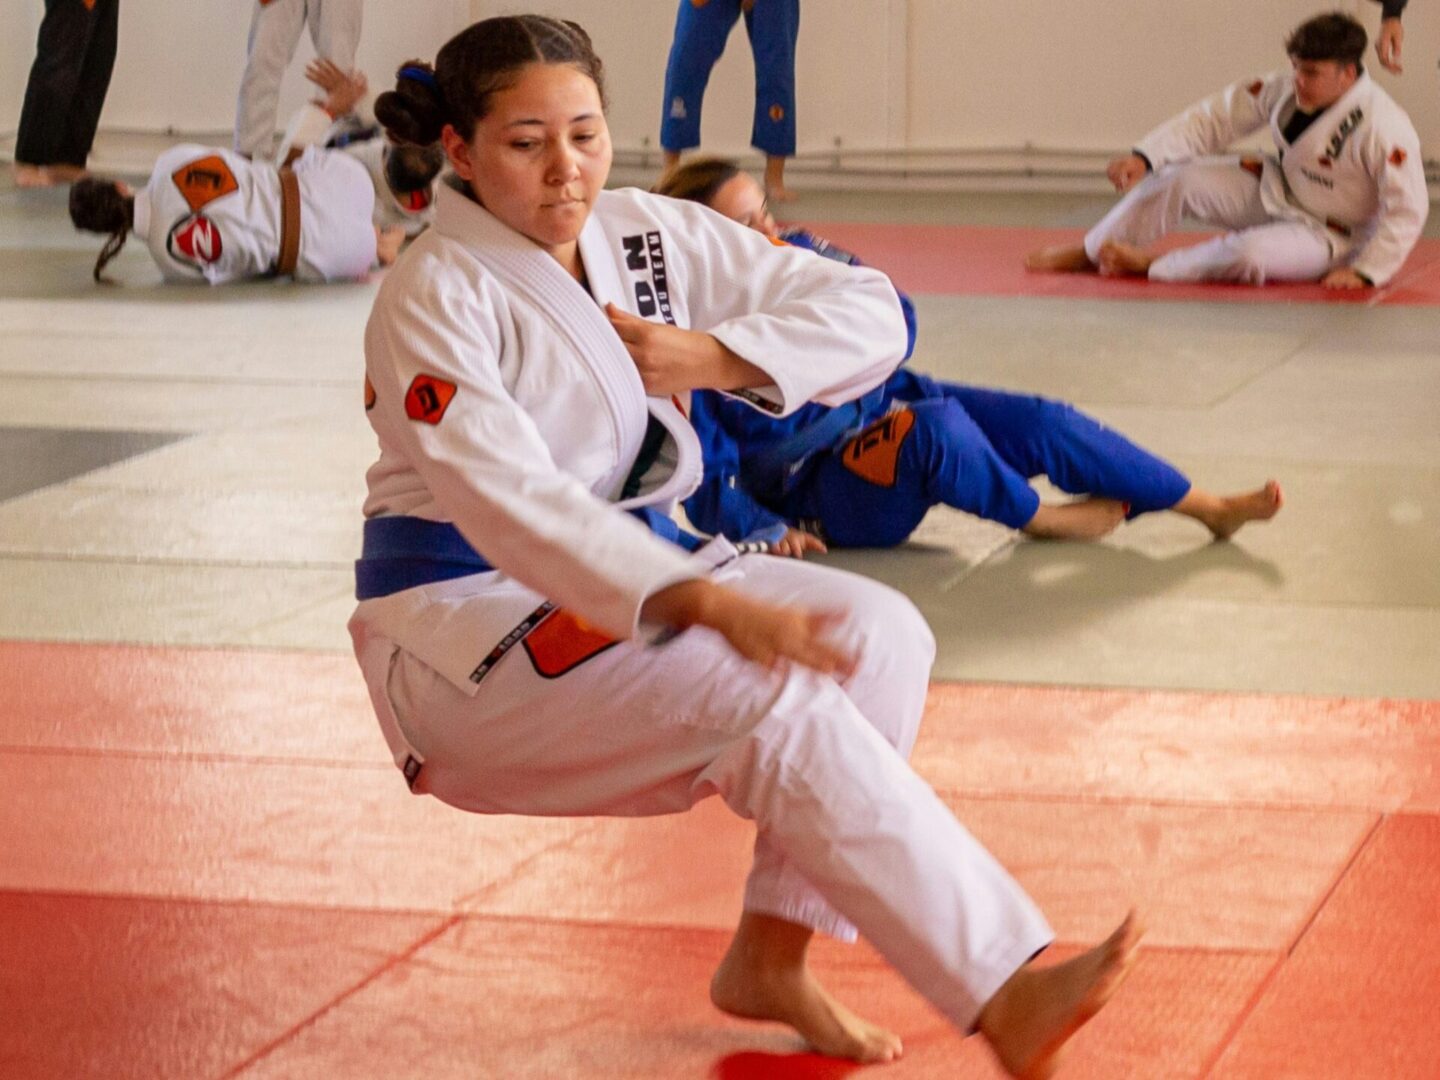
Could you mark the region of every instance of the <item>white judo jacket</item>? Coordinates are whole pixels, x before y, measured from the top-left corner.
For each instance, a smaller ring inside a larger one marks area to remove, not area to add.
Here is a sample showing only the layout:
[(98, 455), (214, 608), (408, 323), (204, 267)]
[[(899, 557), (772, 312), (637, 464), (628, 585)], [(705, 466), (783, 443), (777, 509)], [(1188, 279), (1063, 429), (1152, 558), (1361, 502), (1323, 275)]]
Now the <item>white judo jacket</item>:
[(1305, 221), (1328, 235), (1335, 256), (1380, 286), (1390, 280), (1409, 255), (1424, 226), (1429, 207), (1418, 135), (1405, 111), (1364, 72), (1340, 99), (1314, 120), (1294, 144), (1287, 144), (1282, 133), (1296, 108), (1292, 73), (1284, 70), (1251, 81), (1236, 83), (1192, 106), (1145, 136), (1136, 146), (1156, 171), (1168, 164), (1223, 152), (1231, 143), (1269, 124), (1278, 153), (1264, 156), (1261, 195), (1267, 211), (1277, 219)]
[(374, 192), (373, 224), (379, 227), (401, 226), (408, 238), (414, 238), (433, 222), (435, 197), (438, 181), (433, 181), (424, 191), (407, 193), (403, 198), (391, 190), (384, 168), (390, 141), (378, 124), (373, 111), (373, 96), (368, 95), (351, 114), (335, 118), (314, 102), (301, 106), (291, 119), (276, 155), (276, 163), (284, 162), (292, 150), (313, 146), (324, 148), (343, 139), (353, 139), (337, 149), (364, 165), (371, 179)]
[[(657, 537), (620, 506), (651, 505), (667, 509), (692, 491), (702, 475), (701, 447), (683, 412), (688, 400), (647, 398), (634, 364), (603, 311), (606, 302), (641, 317), (709, 333), (772, 377), (773, 384), (745, 395), (754, 405), (783, 415), (811, 399), (837, 405), (878, 385), (900, 363), (906, 348), (906, 327), (894, 288), (881, 272), (839, 264), (772, 242), (702, 206), (629, 189), (601, 193), (579, 240), (589, 292), (532, 241), (501, 223), (463, 192), (446, 184), (438, 192), (436, 225), (414, 243), (385, 277), (366, 329), (367, 409), (381, 452), (368, 474), (367, 517), (399, 514), (452, 523), (495, 570), (362, 601), (350, 625), (359, 649), (368, 635), (383, 635), (471, 694), (476, 663), (546, 599), (617, 639), (636, 636), (645, 598), (670, 584), (705, 575), (708, 563)], [(617, 502), (652, 414), (670, 434), (636, 497)]]
[[(277, 167), (219, 148), (184, 143), (161, 153), (145, 188), (135, 194), (134, 232), (144, 240), (166, 280), (220, 284), (273, 273), (281, 251), (281, 185)], [(376, 239), (370, 220), (374, 195), (365, 168), (344, 155), (311, 149), (293, 165), (300, 188), (301, 231), (296, 280), (327, 281), (362, 278), (376, 260)]]

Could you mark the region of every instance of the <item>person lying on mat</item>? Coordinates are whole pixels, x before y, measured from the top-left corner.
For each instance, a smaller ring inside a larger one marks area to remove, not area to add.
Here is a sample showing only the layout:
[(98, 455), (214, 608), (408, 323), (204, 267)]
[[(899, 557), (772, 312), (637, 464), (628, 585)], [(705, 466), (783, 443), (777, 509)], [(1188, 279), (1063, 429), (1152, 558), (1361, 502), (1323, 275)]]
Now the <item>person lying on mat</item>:
[[(1395, 275), (1420, 237), (1429, 206), (1418, 136), (1406, 112), (1366, 73), (1361, 63), (1367, 41), (1364, 28), (1347, 14), (1333, 13), (1315, 17), (1297, 27), (1285, 42), (1292, 69), (1236, 83), (1194, 105), (1145, 136), (1130, 154), (1110, 162), (1107, 176), (1125, 196), (1080, 243), (1033, 252), (1025, 262), (1030, 270), (1086, 271), (1172, 282), (1225, 281), (1253, 284), (1320, 281), (1329, 288), (1348, 289), (1384, 285)], [(1229, 230), (1221, 236), (1160, 255), (1150, 247), (1187, 217)], [(1212, 157), (1268, 124), (1277, 153)]]
[(392, 263), (405, 236), (402, 228), (379, 229), (370, 222), (376, 197), (366, 167), (343, 152), (310, 148), (290, 168), (252, 161), (230, 150), (187, 144), (164, 151), (157, 160), (147, 185), (138, 193), (115, 179), (85, 178), (71, 186), (69, 214), (76, 229), (109, 234), (92, 272), (97, 282), (132, 230), (143, 238), (166, 281), (218, 284), (268, 275), (292, 276), (298, 281), (325, 282), (362, 278), (376, 264)]
[[(942, 503), (1044, 538), (1097, 539), (1140, 513), (1168, 509), (1197, 519), (1218, 538), (1226, 538), (1247, 522), (1270, 519), (1280, 508), (1283, 494), (1275, 480), (1242, 494), (1218, 495), (1195, 487), (1177, 469), (1067, 404), (1032, 396), (938, 381), (902, 368), (865, 397), (836, 409), (813, 403), (779, 419), (740, 399), (705, 390), (692, 395), (692, 420), (705, 450), (704, 480), (683, 505), (694, 526), (735, 541), (769, 544), (775, 553), (797, 556), (826, 546), (893, 546), (905, 540), (933, 506)], [(656, 192), (698, 202), (771, 237), (853, 266), (858, 259), (802, 229), (777, 230), (760, 185), (730, 161), (698, 158), (667, 175)], [(1044, 504), (1027, 480), (1043, 474), (1063, 490), (1087, 497), (1062, 504)], [(914, 350), (914, 306), (900, 293)]]

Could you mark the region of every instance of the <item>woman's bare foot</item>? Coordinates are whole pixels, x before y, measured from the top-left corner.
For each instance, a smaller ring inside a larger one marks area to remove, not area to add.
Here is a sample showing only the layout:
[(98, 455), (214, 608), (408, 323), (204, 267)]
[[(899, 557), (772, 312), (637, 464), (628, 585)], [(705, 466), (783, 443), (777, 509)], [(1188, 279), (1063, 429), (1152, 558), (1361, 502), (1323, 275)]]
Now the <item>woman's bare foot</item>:
[(1023, 1080), (1045, 1080), (1055, 1074), (1066, 1041), (1105, 1005), (1131, 969), (1142, 930), (1132, 912), (1105, 942), (1064, 963), (1040, 969), (1028, 964), (1016, 972), (987, 1003), (980, 1015), (978, 1027), (1008, 1073)]
[(1111, 240), (1103, 244), (1100, 250), (1098, 263), (1099, 271), (1102, 276), (1146, 276), (1155, 256), (1135, 246)]
[(14, 180), (17, 187), (24, 188), (34, 188), (50, 186), (56, 182), (45, 167), (41, 166), (16, 162), (13, 169)]
[(1284, 501), (1282, 489), (1277, 481), (1269, 480), (1262, 488), (1236, 495), (1219, 496), (1194, 488), (1171, 509), (1200, 521), (1210, 530), (1216, 539), (1227, 539), (1248, 522), (1269, 520), (1282, 508)]
[(1114, 499), (1094, 497), (1057, 505), (1042, 504), (1021, 531), (1036, 539), (1059, 539), (1092, 540), (1100, 539), (1115, 530), (1124, 520), (1129, 511), (1128, 504)]
[(806, 928), (769, 916), (745, 913), (729, 949), (712, 979), (710, 994), (712, 1002), (725, 1013), (748, 1019), (776, 1021), (793, 1027), (818, 1053), (868, 1064), (890, 1062), (900, 1057), (903, 1050), (899, 1037), (856, 1016), (830, 996), (813, 977), (805, 963), (805, 951), (812, 933)]
[(767, 156), (763, 186), (769, 203), (776, 204), (794, 201), (796, 196), (785, 184), (784, 174), (786, 159), (782, 157)]
[(1025, 266), (1027, 270), (1035, 272), (1093, 272), (1098, 268), (1090, 260), (1083, 244), (1050, 246), (1026, 255)]

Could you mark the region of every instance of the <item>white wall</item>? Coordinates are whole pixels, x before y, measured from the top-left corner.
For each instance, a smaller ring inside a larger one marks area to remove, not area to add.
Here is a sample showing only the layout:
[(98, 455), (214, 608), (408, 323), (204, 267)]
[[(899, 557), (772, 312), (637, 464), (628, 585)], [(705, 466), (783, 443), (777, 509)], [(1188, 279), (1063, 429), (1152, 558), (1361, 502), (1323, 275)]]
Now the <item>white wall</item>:
[[(1035, 0), (804, 0), (798, 65), (800, 149), (814, 154), (834, 147), (948, 149), (1040, 147), (1105, 152), (1128, 145), (1173, 110), (1225, 83), (1285, 65), (1281, 41), (1289, 27), (1330, 4), (1325, 0)], [(677, 0), (368, 0), (360, 62), (376, 81), (385, 80), (408, 55), (431, 57), (446, 38), (470, 19), (530, 9), (564, 16), (588, 27), (607, 66), (615, 144), (622, 150), (654, 145), (659, 124), (664, 69)], [(122, 0), (120, 54), (102, 127), (223, 133), (231, 127), (251, 7), (245, 0)], [(1405, 13), (1407, 73), (1398, 77), (1370, 68), (1412, 114), (1430, 157), (1440, 156), (1440, 4), (1421, 2)], [(753, 97), (751, 60), (738, 27), (706, 95), (705, 148), (736, 153), (747, 147)], [(17, 116), (40, 6), (38, 0), (20, 0), (19, 34), (8, 16), (0, 52), (0, 115)], [(285, 85), (281, 116), (306, 96), (299, 68), (312, 51), (306, 40)], [(1379, 8), (1366, 0), (1337, 0), (1375, 30)]]
[(36, 38), (42, 11), (41, 3), (24, 0), (4, 12), (3, 21), (5, 31), (0, 37), (0, 134), (12, 134), (17, 128), (30, 66), (34, 56)]

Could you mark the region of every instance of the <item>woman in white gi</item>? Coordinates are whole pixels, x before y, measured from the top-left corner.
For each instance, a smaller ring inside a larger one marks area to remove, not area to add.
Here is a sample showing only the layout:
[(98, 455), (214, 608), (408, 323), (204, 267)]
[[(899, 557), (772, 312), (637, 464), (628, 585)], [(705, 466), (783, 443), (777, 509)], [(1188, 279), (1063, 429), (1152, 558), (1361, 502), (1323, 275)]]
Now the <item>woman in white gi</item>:
[(121, 181), (88, 177), (71, 185), (69, 212), (76, 229), (110, 234), (93, 270), (97, 282), (132, 230), (143, 238), (166, 281), (220, 284), (269, 275), (292, 275), (297, 281), (326, 282), (364, 278), (374, 265), (392, 263), (405, 236), (399, 227), (384, 231), (371, 224), (375, 195), (366, 167), (341, 152), (310, 148), (285, 170), (265, 162), (252, 162), (230, 150), (184, 144), (162, 152), (144, 189), (137, 192)]
[[(1362, 68), (1367, 33), (1351, 16), (1337, 12), (1314, 17), (1295, 29), (1285, 43), (1293, 70), (1235, 84), (1197, 104), (1148, 134), (1130, 154), (1111, 162), (1108, 173), (1117, 190), (1129, 192), (1079, 244), (1032, 253), (1026, 265), (1035, 270), (1088, 271), (1176, 282), (1215, 280), (1248, 283), (1318, 281), (1333, 289), (1386, 285), (1404, 263), (1424, 227), (1429, 205), (1418, 136), (1406, 114)], [(1187, 217), (1231, 230), (1219, 237), (1157, 256), (1150, 247)], [(1231, 143), (1268, 125), (1279, 154), (1218, 157)]]
[(877, 384), (902, 357), (907, 336), (894, 290), (883, 276), (783, 248), (705, 208), (632, 191), (603, 192), (611, 158), (597, 59), (579, 26), (540, 16), (488, 19), (457, 35), (438, 54), (432, 83), (411, 81), (376, 108), (409, 112), (413, 142), (440, 134), (457, 181), (439, 192), (436, 224), (410, 247), (383, 282), (366, 332), (367, 406), (381, 452), (371, 469), (352, 637), (384, 735), (412, 790), (478, 813), (641, 815), (679, 811), (714, 793), (759, 828), (740, 928), (711, 985), (712, 1000), (730, 1014), (789, 1023), (820, 1051), (870, 1062), (894, 1059), (900, 1040), (846, 1011), (816, 984), (804, 961), (812, 932), (865, 936), (962, 1030), (980, 1030), (1013, 1075), (1049, 1076), (1062, 1043), (1110, 996), (1129, 965), (1139, 931), (1128, 919), (1109, 940), (1067, 963), (1037, 970), (1029, 962), (1053, 937), (1037, 909), (906, 763), (923, 707), (934, 640), (911, 604), (884, 586), (835, 571), (762, 556), (738, 557), (723, 539), (689, 554), (661, 512), (699, 478), (699, 446), (682, 413), (690, 388), (721, 386), (786, 412), (810, 396), (837, 402)]

